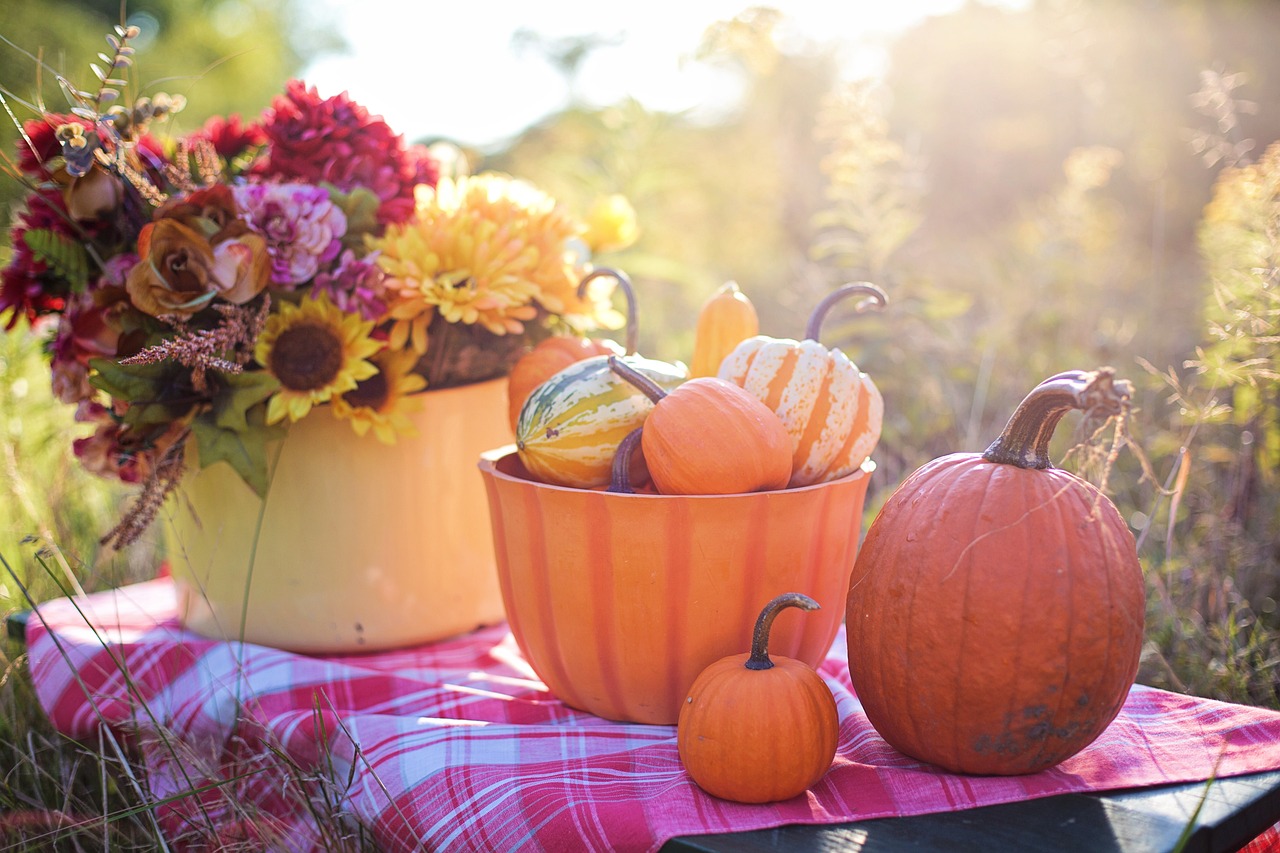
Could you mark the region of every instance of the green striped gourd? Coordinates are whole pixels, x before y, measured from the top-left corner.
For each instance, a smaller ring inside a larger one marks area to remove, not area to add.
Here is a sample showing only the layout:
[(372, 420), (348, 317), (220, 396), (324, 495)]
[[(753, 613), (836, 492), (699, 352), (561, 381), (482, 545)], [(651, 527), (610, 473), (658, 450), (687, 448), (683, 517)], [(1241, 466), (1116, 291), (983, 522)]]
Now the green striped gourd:
[[(530, 473), (546, 483), (577, 488), (592, 488), (609, 484), (614, 454), (624, 438), (641, 424), (654, 405), (642, 391), (616, 375), (609, 367), (608, 356), (594, 356), (566, 367), (534, 390), (523, 404), (516, 425), (516, 444), (520, 459)], [(687, 378), (686, 367), (636, 356), (625, 356), (621, 360), (651, 378), (667, 391), (673, 389)]]

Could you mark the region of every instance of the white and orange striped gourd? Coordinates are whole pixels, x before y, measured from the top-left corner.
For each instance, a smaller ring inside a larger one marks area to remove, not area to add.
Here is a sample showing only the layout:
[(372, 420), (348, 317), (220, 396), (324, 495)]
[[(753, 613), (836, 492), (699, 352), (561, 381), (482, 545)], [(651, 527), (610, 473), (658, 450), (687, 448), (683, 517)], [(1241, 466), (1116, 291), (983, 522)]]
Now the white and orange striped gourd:
[(878, 442), (883, 418), (883, 399), (873, 380), (837, 348), (828, 349), (818, 341), (822, 321), (834, 303), (858, 294), (865, 297), (858, 310), (885, 305), (886, 297), (882, 289), (867, 283), (847, 284), (823, 299), (811, 315), (803, 342), (757, 335), (742, 342), (722, 362), (718, 375), (757, 396), (778, 415), (786, 427), (794, 445), (793, 469), (789, 487), (806, 486), (839, 478), (859, 470)]

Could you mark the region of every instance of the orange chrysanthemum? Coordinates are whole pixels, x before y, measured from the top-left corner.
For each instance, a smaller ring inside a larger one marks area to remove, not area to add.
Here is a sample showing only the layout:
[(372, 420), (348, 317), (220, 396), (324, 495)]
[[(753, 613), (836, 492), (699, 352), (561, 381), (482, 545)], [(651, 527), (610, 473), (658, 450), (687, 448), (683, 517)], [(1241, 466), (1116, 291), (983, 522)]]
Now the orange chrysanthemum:
[(426, 328), (437, 311), (449, 323), (479, 324), (494, 334), (520, 333), (539, 307), (573, 321), (617, 325), (605, 296), (593, 293), (588, 301), (578, 300), (575, 291), (583, 271), (570, 245), (582, 235), (586, 227), (559, 207), (551, 197), (529, 184), (494, 172), (475, 176), (441, 180), (435, 189), (420, 185), (415, 217), (405, 224), (390, 226), (382, 238), (370, 241), (370, 247), (378, 252), (378, 264), (386, 273), (392, 348), (401, 348), (410, 340), (415, 351), (426, 352)]

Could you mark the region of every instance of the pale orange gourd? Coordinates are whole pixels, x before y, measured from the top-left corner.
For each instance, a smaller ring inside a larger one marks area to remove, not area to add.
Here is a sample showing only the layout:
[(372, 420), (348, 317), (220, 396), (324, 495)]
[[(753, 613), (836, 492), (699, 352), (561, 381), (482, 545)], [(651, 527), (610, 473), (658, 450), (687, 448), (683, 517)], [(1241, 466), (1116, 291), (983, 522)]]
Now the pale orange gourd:
[(538, 386), (569, 365), (597, 355), (629, 355), (635, 352), (638, 332), (636, 300), (630, 279), (620, 271), (607, 268), (598, 268), (590, 273), (579, 283), (578, 292), (579, 298), (585, 298), (587, 285), (597, 277), (612, 276), (623, 293), (627, 304), (626, 349), (610, 339), (596, 339), (567, 335), (555, 335), (540, 342), (513, 364), (508, 376), (508, 412), (510, 428), (515, 432), (521, 408), (528, 397)]
[(645, 393), (655, 405), (643, 422), (641, 444), (649, 476), (661, 495), (699, 495), (736, 494), (785, 488), (791, 473), (791, 445), (786, 429), (772, 410), (738, 386), (714, 377), (691, 379), (668, 392), (617, 357), (609, 357), (612, 371)]
[(858, 304), (860, 311), (872, 306), (882, 307), (887, 300), (882, 290), (868, 283), (847, 284), (826, 297), (811, 314), (804, 341), (757, 336), (743, 340), (721, 364), (718, 376), (734, 383), (756, 396), (778, 415), (786, 427), (793, 449), (791, 488), (843, 477), (859, 469), (879, 441), (884, 407), (883, 400), (875, 383), (838, 349), (829, 349), (818, 342), (822, 321), (833, 304), (854, 295), (869, 297)]
[(1090, 744), (1118, 714), (1136, 675), (1143, 638), (1145, 587), (1132, 533), (1114, 505), (1094, 485), (1049, 464), (1048, 447), (1056, 423), (1072, 408), (1113, 415), (1127, 407), (1132, 388), (1105, 370), (1061, 374), (1043, 382), (1021, 404), (998, 439), (983, 454), (957, 453), (931, 461), (906, 479), (886, 503), (867, 532), (847, 596), (848, 649), (851, 679), (870, 722), (887, 742), (903, 753), (957, 772), (976, 774), (1032, 774), (1064, 760)]
[(839, 719), (832, 693), (820, 676), (806, 664), (783, 656), (768, 656), (768, 637), (774, 619), (783, 608), (819, 609), (816, 601), (798, 593), (788, 593), (769, 601), (757, 619), (750, 652), (723, 658), (705, 669), (695, 680), (680, 713), (677, 730), (677, 749), (688, 774), (701, 789), (714, 796), (742, 803), (764, 803), (794, 798), (818, 782), (829, 769), (837, 748)]
[(724, 359), (739, 343), (758, 334), (759, 330), (758, 316), (753, 305), (735, 282), (730, 281), (721, 286), (702, 306), (697, 321), (694, 347), (690, 370), (691, 378), (717, 375), (720, 365)]

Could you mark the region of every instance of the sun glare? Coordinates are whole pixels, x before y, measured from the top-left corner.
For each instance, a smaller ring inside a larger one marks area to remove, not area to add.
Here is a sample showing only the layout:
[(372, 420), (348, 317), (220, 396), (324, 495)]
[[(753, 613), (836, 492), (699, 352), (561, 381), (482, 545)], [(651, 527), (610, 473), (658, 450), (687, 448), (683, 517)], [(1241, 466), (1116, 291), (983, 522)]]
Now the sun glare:
[[(712, 114), (731, 106), (739, 92), (739, 80), (729, 70), (693, 60), (705, 30), (715, 21), (731, 19), (753, 4), (740, 0), (691, 0), (650, 4), (642, 15), (627, 5), (574, 2), (540, 5), (532, 15), (529, 6), (508, 0), (484, 4), (434, 4), (429, 27), (414, 24), (420, 8), (407, 0), (368, 0), (357, 5), (328, 0), (317, 6), (346, 37), (350, 50), (314, 61), (304, 76), (325, 94), (345, 90), (412, 138), (443, 137), (467, 144), (485, 145), (507, 138), (566, 104), (571, 95), (596, 106), (634, 98), (650, 109)], [(838, 5), (820, 0), (789, 0), (772, 4), (785, 16), (777, 38), (828, 43), (836, 48), (846, 77), (874, 76), (882, 70), (888, 40), (918, 21), (962, 7), (964, 0), (903, 0), (893, 3), (856, 2)], [(571, 47), (569, 39), (593, 36), (599, 41), (571, 75), (558, 68), (552, 56)], [(991, 0), (992, 4), (1013, 8), (1027, 5), (1027, 0)], [(430, 32), (466, 34), (433, 40)], [(405, 21), (405, 27), (386, 27), (388, 20)]]

